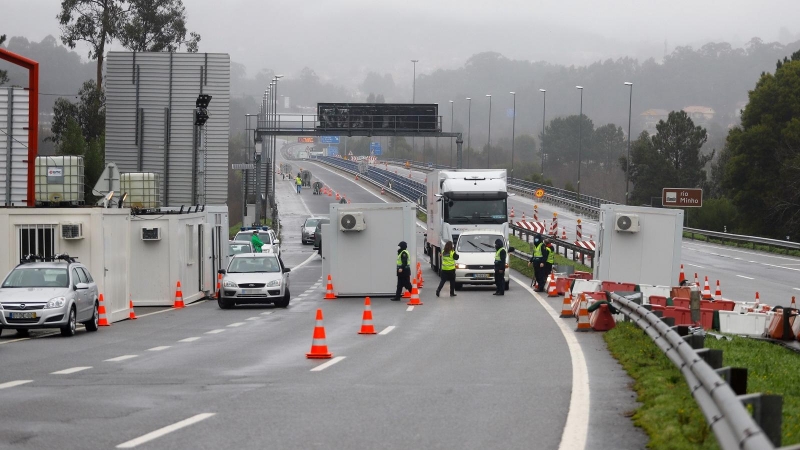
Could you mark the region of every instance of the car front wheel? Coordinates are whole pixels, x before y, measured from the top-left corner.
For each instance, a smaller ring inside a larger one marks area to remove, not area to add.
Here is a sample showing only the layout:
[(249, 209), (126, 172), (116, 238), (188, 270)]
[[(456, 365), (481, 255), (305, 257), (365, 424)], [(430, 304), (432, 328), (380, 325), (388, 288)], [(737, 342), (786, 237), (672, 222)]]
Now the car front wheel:
[(83, 323), (85, 326), (87, 331), (94, 332), (98, 330), (99, 326), (99, 321), (98, 304), (95, 302), (93, 314), (92, 318), (88, 321)]
[(69, 337), (74, 335), (76, 330), (77, 323), (76, 318), (76, 312), (74, 307), (70, 309), (69, 314), (68, 321), (66, 325), (60, 328), (61, 334), (62, 336)]
[(218, 297), (218, 305), (220, 309), (231, 309), (232, 305), (232, 301), (231, 300), (220, 297), (219, 299)]
[(281, 300), (277, 300), (273, 303), (275, 307), (283, 308), (287, 308), (289, 304), (290, 300), (290, 293), (288, 289), (287, 289), (285, 294), (283, 298)]

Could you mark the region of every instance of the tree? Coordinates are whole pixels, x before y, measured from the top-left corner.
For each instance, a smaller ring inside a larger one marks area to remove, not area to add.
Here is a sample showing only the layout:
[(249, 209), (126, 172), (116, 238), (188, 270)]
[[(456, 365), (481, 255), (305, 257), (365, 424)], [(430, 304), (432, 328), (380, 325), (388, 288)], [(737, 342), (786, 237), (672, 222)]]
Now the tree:
[(78, 125), (85, 142), (96, 141), (105, 132), (105, 100), (104, 91), (97, 89), (94, 80), (89, 80), (84, 83), (79, 92), (79, 100), (76, 105), (63, 98), (57, 99), (54, 108), (54, 115), (51, 129), (53, 136), (49, 139), (58, 145), (62, 140), (67, 131), (68, 122), (71, 118)]
[(188, 52), (197, 52), (200, 39), (200, 34), (191, 32), (189, 40), (185, 39), (187, 34), (185, 8), (181, 0), (128, 0), (130, 4), (129, 19), (122, 27), (120, 35), (120, 40), (123, 46), (131, 51), (140, 52), (148, 51), (153, 52), (174, 52), (179, 50), (182, 45), (186, 46)]
[(598, 162), (602, 163), (604, 169), (609, 172), (613, 169), (618, 158), (625, 153), (626, 147), (625, 135), (621, 127), (612, 124), (608, 124), (596, 129), (592, 137)]
[(593, 145), (592, 140), (594, 132), (593, 122), (586, 115), (580, 116), (573, 115), (566, 117), (559, 117), (552, 120), (540, 136), (542, 147), (546, 150), (548, 165), (553, 164), (560, 165), (578, 163), (579, 146), (581, 150), (581, 160), (585, 162), (591, 159)]
[[(9, 78), (8, 79), (7, 71), (3, 70), (0, 70), (0, 85), (2, 85), (7, 82), (8, 82)], [(0, 35), (0, 46), (2, 46), (6, 39), (6, 35), (2, 34), (4, 35)]]
[(72, 156), (84, 156), (87, 149), (87, 144), (81, 132), (80, 127), (75, 119), (69, 116), (66, 121), (65, 131), (59, 144), (57, 152), (59, 155)]

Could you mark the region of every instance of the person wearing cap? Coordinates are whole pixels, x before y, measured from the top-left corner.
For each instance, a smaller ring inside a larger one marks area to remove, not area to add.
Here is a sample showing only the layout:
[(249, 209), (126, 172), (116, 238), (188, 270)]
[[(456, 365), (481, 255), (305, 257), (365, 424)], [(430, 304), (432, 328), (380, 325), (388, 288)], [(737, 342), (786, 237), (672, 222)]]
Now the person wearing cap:
[(397, 271), (397, 280), (396, 295), (391, 300), (396, 301), (400, 301), (403, 288), (407, 289), (408, 291), (412, 291), (412, 285), (410, 280), (411, 274), (411, 269), (409, 263), (409, 253), (407, 250), (407, 244), (405, 241), (401, 241), (398, 246), (396, 265)]
[(495, 248), (496, 250), (494, 264), (495, 274), (496, 292), (492, 295), (504, 296), (505, 282), (504, 278), (506, 265), (507, 253), (503, 244), (503, 240), (499, 238), (495, 240)]
[(255, 253), (260, 253), (262, 252), (262, 248), (264, 244), (261, 240), (258, 234), (259, 233), (257, 229), (255, 230), (254, 230), (252, 234), (251, 241)]
[[(534, 248), (533, 254), (528, 264), (529, 268), (533, 264), (534, 272), (534, 278), (537, 284), (536, 292), (544, 292), (545, 281), (550, 272), (547, 268), (548, 261), (555, 260), (551, 250), (543, 240), (540, 234), (534, 235), (533, 250)], [(550, 264), (550, 269), (552, 269), (552, 261)]]

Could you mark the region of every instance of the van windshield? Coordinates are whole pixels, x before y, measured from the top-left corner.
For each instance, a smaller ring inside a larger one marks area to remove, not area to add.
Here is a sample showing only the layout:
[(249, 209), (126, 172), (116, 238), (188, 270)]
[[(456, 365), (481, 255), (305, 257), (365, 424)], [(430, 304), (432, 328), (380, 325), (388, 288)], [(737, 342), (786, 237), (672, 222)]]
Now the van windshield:
[(456, 253), (485, 252), (495, 252), (495, 240), (501, 238), (497, 235), (493, 234), (478, 234), (474, 235), (463, 235), (459, 237)]
[(482, 224), (501, 224), (508, 221), (507, 212), (507, 199), (501, 199), (455, 200), (444, 198), (444, 220), (451, 224), (461, 223)]

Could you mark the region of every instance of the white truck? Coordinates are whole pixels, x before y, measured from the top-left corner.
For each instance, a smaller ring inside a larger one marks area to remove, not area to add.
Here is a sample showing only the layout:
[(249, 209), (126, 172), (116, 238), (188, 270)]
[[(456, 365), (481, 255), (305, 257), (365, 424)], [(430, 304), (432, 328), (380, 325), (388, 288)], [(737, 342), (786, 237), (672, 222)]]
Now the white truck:
[[(460, 170), (438, 170), (428, 173), (426, 205), (427, 213), (427, 229), (425, 247), (425, 252), (430, 258), (432, 268), (439, 273), (441, 266), (441, 253), (446, 241), (452, 241), (457, 250), (459, 246), (458, 238), (462, 233), (478, 231), (493, 232), (502, 238), (508, 254), (512, 250), (508, 246), (508, 213), (507, 200), (508, 196), (506, 171), (491, 169), (464, 169)], [(456, 278), (456, 288), (460, 289), (463, 284), (485, 284), (493, 282), (493, 277), (486, 277), (494, 272), (492, 268), (481, 267), (494, 262), (494, 246), (492, 241), (491, 248), (485, 248), (488, 262), (482, 262), (479, 267), (457, 261)], [(505, 278), (508, 280), (508, 270)]]

